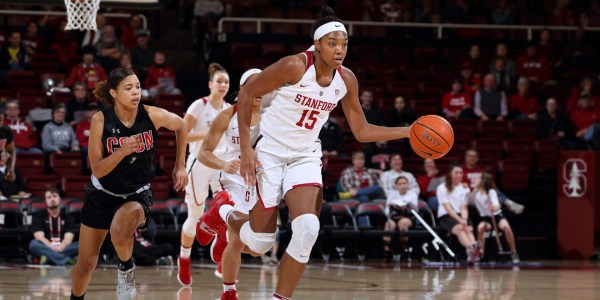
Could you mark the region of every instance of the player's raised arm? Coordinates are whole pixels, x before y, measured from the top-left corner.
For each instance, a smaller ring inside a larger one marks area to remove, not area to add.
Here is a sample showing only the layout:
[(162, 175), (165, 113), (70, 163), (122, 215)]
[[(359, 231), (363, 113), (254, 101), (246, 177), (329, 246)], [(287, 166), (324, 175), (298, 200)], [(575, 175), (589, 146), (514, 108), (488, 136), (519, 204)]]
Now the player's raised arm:
[(344, 68), (343, 71), (343, 78), (347, 88), (346, 96), (341, 100), (343, 110), (349, 125), (356, 139), (362, 143), (407, 138), (409, 135), (409, 127), (386, 127), (369, 124), (365, 117), (359, 101), (358, 82), (354, 74), (351, 70)]
[(299, 81), (302, 77), (306, 66), (305, 58), (300, 54), (285, 57), (268, 67), (242, 87), (238, 96), (238, 120), (240, 137), (241, 159), (240, 172), (247, 184), (254, 184), (255, 180), (255, 163), (254, 152), (250, 140), (250, 127), (252, 111), (252, 102), (255, 97), (259, 97), (265, 95), (286, 84), (295, 83)]

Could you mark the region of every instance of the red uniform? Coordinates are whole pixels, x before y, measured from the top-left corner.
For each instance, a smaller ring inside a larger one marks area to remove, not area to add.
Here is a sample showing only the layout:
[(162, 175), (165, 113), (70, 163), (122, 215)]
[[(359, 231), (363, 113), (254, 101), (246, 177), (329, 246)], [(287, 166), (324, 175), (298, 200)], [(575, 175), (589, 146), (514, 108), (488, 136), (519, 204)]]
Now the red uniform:
[(70, 87), (76, 82), (81, 82), (85, 83), (88, 89), (94, 89), (99, 81), (107, 80), (107, 76), (102, 66), (98, 64), (94, 63), (90, 65), (86, 65), (81, 63), (74, 67), (71, 71), (68, 79), (66, 80), (65, 85)]
[(516, 110), (524, 114), (531, 114), (536, 113), (540, 110), (538, 101), (535, 96), (523, 96), (518, 93), (510, 96), (509, 100), (510, 110)]
[(443, 97), (442, 102), (442, 106), (444, 110), (448, 110), (455, 113), (458, 113), (464, 109), (464, 108), (472, 106), (472, 102), (471, 97), (468, 93), (463, 92), (455, 94), (450, 92), (446, 92)]
[(30, 124), (20, 119), (16, 120), (11, 120), (5, 119), (3, 124), (10, 127), (13, 133), (15, 147), (22, 149), (29, 149), (38, 145), (37, 137), (34, 130)]

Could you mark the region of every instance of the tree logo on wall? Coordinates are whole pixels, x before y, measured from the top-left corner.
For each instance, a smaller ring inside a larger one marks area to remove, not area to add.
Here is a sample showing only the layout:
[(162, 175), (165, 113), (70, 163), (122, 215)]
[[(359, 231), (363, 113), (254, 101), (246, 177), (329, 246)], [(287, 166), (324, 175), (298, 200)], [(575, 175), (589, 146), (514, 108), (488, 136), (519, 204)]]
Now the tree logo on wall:
[(566, 182), (563, 186), (563, 191), (565, 195), (570, 198), (577, 198), (582, 196), (586, 193), (587, 189), (587, 166), (586, 162), (582, 159), (576, 158), (572, 158), (567, 160), (564, 164), (563, 169), (563, 178), (564, 182)]

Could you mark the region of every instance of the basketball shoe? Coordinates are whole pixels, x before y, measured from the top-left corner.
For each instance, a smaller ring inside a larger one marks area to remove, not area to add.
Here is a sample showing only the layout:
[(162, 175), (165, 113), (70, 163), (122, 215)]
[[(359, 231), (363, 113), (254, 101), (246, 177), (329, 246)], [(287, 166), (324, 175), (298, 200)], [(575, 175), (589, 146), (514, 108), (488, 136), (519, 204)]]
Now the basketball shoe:
[(230, 290), (222, 293), (221, 300), (238, 300), (237, 295), (237, 291), (235, 290)]
[(178, 274), (177, 278), (180, 283), (184, 286), (189, 286), (192, 284), (191, 267), (191, 259), (190, 257), (186, 258), (179, 257), (177, 262), (178, 268)]
[(216, 237), (213, 241), (210, 248), (210, 253), (212, 260), (216, 263), (220, 263), (222, 258), (222, 255), (228, 243), (227, 238), (227, 227), (225, 226), (219, 229), (217, 233)]
[(198, 222), (196, 226), (196, 238), (199, 243), (204, 246), (208, 245), (213, 239), (219, 229), (227, 225), (222, 219), (219, 214), (219, 210), (222, 205), (228, 204), (234, 207), (234, 203), (231, 198), (228, 192), (223, 191), (217, 193), (214, 197), (209, 209), (200, 217)]
[(117, 294), (117, 300), (132, 300), (136, 298), (137, 291), (135, 284), (135, 266), (129, 270), (125, 271), (118, 270), (117, 281), (118, 279)]

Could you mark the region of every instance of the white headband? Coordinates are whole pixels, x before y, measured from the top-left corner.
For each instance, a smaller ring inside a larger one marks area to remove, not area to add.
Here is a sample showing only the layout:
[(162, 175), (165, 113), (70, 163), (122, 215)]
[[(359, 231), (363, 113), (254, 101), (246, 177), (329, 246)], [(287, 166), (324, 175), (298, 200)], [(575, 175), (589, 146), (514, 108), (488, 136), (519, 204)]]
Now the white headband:
[(257, 74), (261, 72), (261, 69), (253, 68), (254, 69), (250, 69), (243, 73), (243, 74), (240, 79), (240, 86), (244, 85), (248, 79), (251, 75)]
[[(332, 22), (326, 23), (317, 28), (313, 36), (314, 40), (318, 40), (324, 36), (332, 32), (339, 31), (343, 31), (341, 32), (347, 33), (345, 26), (340, 22), (334, 21)], [(314, 45), (307, 50), (309, 51), (313, 51), (315, 50)]]

